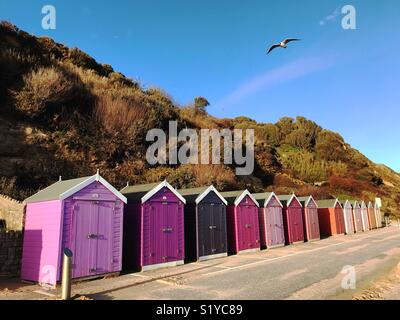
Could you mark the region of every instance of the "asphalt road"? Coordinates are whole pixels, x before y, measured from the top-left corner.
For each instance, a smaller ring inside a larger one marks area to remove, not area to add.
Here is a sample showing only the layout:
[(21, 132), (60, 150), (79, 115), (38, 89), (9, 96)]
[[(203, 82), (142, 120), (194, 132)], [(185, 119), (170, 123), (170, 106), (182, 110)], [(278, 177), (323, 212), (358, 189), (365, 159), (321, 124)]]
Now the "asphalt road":
[[(169, 275), (159, 270), (152, 273), (141, 273), (137, 275), (130, 275), (148, 281), (121, 289), (107, 290), (90, 296), (96, 299), (330, 299), (346, 297), (365, 286), (374, 279), (384, 274), (400, 262), (400, 228), (393, 227), (349, 236), (337, 236), (315, 242), (302, 244), (250, 254), (246, 254), (210, 261), (192, 264), (194, 270), (182, 268), (181, 275), (177, 269), (175, 274)], [(356, 290), (342, 288), (342, 281), (346, 274), (341, 273), (344, 267), (349, 265), (355, 268)]]
[[(102, 279), (78, 283), (73, 286), (73, 295), (97, 299), (212, 299), (348, 299), (369, 287), (375, 280), (389, 275), (395, 266), (400, 266), (400, 228), (396, 226), (348, 236), (343, 235), (332, 237), (318, 241), (234, 256), (175, 267), (139, 273), (126, 274), (115, 278)], [(46, 290), (36, 285), (22, 285), (17, 278), (14, 283), (2, 284), (11, 289), (2, 293), (0, 282), (0, 299), (55, 299), (60, 292)], [(342, 281), (347, 274), (341, 273), (345, 266), (354, 267), (355, 277), (355, 289), (342, 289)], [(399, 292), (397, 296), (386, 296), (400, 300), (400, 282), (396, 288), (392, 288), (392, 292)]]

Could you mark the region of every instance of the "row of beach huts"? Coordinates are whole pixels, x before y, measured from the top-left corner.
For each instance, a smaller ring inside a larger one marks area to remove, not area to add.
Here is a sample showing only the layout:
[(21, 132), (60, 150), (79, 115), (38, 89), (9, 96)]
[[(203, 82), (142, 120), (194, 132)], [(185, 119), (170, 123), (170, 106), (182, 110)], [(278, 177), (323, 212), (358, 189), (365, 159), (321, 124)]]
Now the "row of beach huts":
[(371, 202), (349, 200), (342, 202), (336, 199), (315, 201), (312, 196), (298, 197), (294, 195), (276, 195), (272, 192), (251, 194), (248, 190), (219, 192), (213, 186), (176, 190), (167, 182), (130, 186), (118, 191), (97, 173), (93, 176), (56, 182), (25, 200), (26, 209), (21, 276), (23, 280), (53, 285), (60, 281), (62, 265), (62, 251), (68, 247), (73, 253), (72, 275), (75, 279), (92, 277), (121, 271), (146, 270), (167, 266), (172, 266), (245, 252), (277, 247), (307, 241), (314, 241), (327, 236), (363, 232), (381, 227), (382, 221), (379, 205)]

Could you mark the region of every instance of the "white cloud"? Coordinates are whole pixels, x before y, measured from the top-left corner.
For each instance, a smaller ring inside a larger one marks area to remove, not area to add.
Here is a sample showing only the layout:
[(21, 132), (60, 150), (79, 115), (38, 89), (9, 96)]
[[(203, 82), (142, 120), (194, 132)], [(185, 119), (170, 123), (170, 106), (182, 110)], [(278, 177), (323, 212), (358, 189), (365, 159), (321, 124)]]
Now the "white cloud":
[(320, 20), (319, 24), (322, 26), (326, 25), (326, 24), (335, 22), (341, 13), (340, 8), (336, 8), (333, 12), (325, 17), (321, 20)]
[(266, 71), (254, 77), (243, 83), (230, 93), (221, 99), (216, 105), (221, 108), (231, 105), (244, 98), (263, 90), (267, 90), (276, 85), (308, 75), (318, 71), (326, 69), (333, 65), (334, 59), (329, 56), (322, 56), (316, 57), (301, 58), (275, 69)]

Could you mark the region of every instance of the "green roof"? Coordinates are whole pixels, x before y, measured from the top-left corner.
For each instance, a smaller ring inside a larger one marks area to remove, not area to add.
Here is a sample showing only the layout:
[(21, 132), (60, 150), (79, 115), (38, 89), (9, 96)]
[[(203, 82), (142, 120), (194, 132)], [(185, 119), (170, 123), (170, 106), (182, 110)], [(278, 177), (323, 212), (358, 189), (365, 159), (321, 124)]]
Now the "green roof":
[(292, 195), (279, 195), (277, 196), (280, 201), (284, 207), (285, 206), (286, 206), (288, 201), (293, 197), (293, 193)]
[(144, 184), (139, 185), (127, 186), (120, 190), (120, 191), (129, 201), (134, 202), (141, 202), (142, 197), (146, 195), (148, 192), (157, 187), (160, 183), (161, 182)]
[(230, 204), (234, 204), (235, 200), (246, 190), (241, 190), (237, 191), (231, 191), (221, 192), (220, 194), (225, 198), (229, 205)]
[(179, 189), (178, 192), (186, 199), (187, 203), (195, 203), (195, 202), (199, 195), (200, 195), (206, 191), (209, 187), (196, 187), (198, 188)]
[(337, 199), (326, 199), (322, 200), (318, 200), (316, 201), (318, 206), (318, 208), (334, 208), (336, 203)]
[(33, 195), (25, 200), (26, 203), (38, 202), (56, 200), (60, 199), (60, 195), (71, 189), (81, 183), (87, 180), (92, 177), (88, 176), (90, 177), (85, 177), (67, 180), (57, 182), (44, 189)]
[(265, 205), (265, 201), (271, 196), (272, 192), (264, 192), (262, 193), (258, 193), (252, 194), (255, 199), (259, 203), (260, 207), (266, 206)]
[(305, 205), (309, 200), (311, 196), (307, 196), (303, 197), (297, 197), (297, 198), (304, 208)]

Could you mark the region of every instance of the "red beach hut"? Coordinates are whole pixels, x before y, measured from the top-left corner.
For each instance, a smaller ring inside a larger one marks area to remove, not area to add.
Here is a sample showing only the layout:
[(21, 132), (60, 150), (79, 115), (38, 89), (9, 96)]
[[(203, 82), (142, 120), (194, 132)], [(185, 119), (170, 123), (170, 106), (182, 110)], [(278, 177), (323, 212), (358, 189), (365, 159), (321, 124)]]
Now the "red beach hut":
[(55, 286), (60, 281), (61, 275), (63, 250), (67, 248), (72, 252), (72, 278), (88, 278), (110, 273), (120, 272), (122, 264), (122, 240), (123, 208), (126, 198), (98, 174), (93, 176), (61, 181), (55, 183), (26, 199), (26, 212), (24, 234), (21, 279)]
[(243, 191), (236, 191), (222, 192), (221, 194), (223, 198), (225, 198), (228, 204), (227, 209), (227, 226), (228, 246), (229, 252), (235, 254), (241, 252), (257, 251), (260, 250), (260, 240), (258, 214), (258, 210), (259, 204), (247, 189)]
[(260, 239), (262, 248), (269, 248), (280, 247), (285, 245), (285, 240), (284, 229), (283, 216), (282, 209), (283, 211), (283, 206), (277, 197), (273, 192), (269, 193), (257, 193), (252, 195), (258, 202), (260, 206), (259, 211)]
[(184, 205), (187, 201), (166, 181), (159, 183), (146, 184), (142, 185), (128, 186), (122, 189), (121, 193), (127, 197), (128, 203), (124, 212), (124, 243), (123, 256), (124, 262), (123, 267), (127, 270), (140, 269), (144, 271), (157, 268), (180, 265), (184, 263)]
[(345, 233), (345, 226), (343, 212), (342, 207), (338, 199), (328, 199), (324, 200), (317, 200), (319, 218), (320, 232), (321, 235), (326, 237)]
[(283, 216), (285, 235), (285, 239), (287, 244), (293, 244), (297, 243), (304, 242), (304, 227), (302, 213), (302, 205), (294, 194), (292, 195), (279, 195), (278, 198), (283, 206)]
[(316, 202), (311, 195), (307, 197), (300, 197), (298, 198), (303, 208), (303, 212), (304, 230), (307, 241), (320, 240), (320, 234), (318, 214), (318, 206)]

